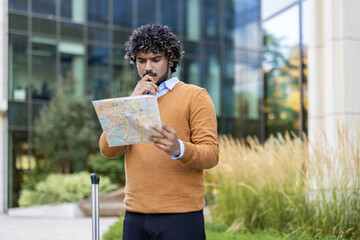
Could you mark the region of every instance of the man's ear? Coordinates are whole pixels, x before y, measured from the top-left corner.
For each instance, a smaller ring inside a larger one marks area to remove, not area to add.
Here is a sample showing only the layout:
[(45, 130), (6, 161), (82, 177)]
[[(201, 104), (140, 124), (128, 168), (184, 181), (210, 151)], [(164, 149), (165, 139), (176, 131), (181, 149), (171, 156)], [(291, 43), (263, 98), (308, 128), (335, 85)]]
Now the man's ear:
[(170, 68), (174, 66), (174, 63), (173, 62), (169, 62), (169, 66)]

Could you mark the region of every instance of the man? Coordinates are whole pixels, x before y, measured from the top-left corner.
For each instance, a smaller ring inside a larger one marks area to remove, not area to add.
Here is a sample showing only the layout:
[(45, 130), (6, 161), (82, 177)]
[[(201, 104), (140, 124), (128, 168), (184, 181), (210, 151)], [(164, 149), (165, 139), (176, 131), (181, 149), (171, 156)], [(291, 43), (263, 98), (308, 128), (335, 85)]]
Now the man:
[(203, 209), (205, 205), (205, 188), (203, 182), (203, 169), (213, 168), (218, 162), (218, 144), (216, 115), (213, 104), (209, 95), (205, 89), (182, 82), (172, 75), (180, 61), (183, 54), (180, 42), (167, 26), (156, 25), (152, 24), (140, 27), (134, 31), (126, 45), (126, 57), (135, 65), (141, 79), (137, 84), (131, 96), (151, 94), (157, 97), (162, 123), (162, 127), (150, 126), (161, 134), (162, 138), (154, 137), (150, 139), (155, 143), (115, 147), (109, 147), (104, 134), (101, 135), (99, 143), (102, 154), (107, 157), (118, 157), (124, 150), (126, 159), (125, 215), (123, 233), (123, 240), (133, 239), (137, 240), (146, 239), (163, 239), (196, 240), (205, 239)]

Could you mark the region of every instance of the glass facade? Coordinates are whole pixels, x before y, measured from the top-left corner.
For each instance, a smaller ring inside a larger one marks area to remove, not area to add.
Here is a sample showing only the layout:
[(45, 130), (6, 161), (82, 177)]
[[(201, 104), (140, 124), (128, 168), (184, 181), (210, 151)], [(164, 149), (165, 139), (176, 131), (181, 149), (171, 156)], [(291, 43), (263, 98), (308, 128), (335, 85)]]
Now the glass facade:
[[(303, 18), (300, 15), (300, 6), (298, 1), (264, 1), (262, 26), (264, 38), (263, 66), (264, 74), (264, 80), (265, 106), (264, 110), (265, 120), (265, 128), (266, 138), (279, 132), (283, 133), (287, 131), (292, 132), (298, 135), (307, 130), (306, 119), (307, 114), (306, 93), (307, 85), (305, 73), (306, 69), (305, 60), (299, 57), (306, 55), (306, 39), (302, 39), (302, 32), (300, 28), (300, 22)], [(305, 0), (302, 4), (306, 4)], [(299, 67), (302, 63), (302, 68)], [(300, 94), (304, 95), (301, 98)], [(300, 38), (302, 41), (300, 45)]]
[[(218, 130), (220, 134), (231, 134), (236, 137), (255, 136), (263, 140), (273, 132), (298, 129), (299, 107), (294, 107), (299, 101), (298, 83), (300, 74), (297, 66), (299, 62), (299, 35), (298, 26), (299, 18), (297, 1), (279, 1), (278, 8), (272, 8), (275, 3), (268, 5), (267, 1), (253, 0), (139, 0), (132, 1), (119, 0), (9, 0), (9, 130), (9, 207), (17, 207), (17, 200), (23, 173), (30, 173), (36, 161), (36, 151), (33, 147), (33, 125), (42, 108), (48, 104), (60, 79), (72, 76), (76, 81), (78, 97), (87, 95), (94, 99), (119, 96), (128, 96), (132, 91), (138, 78), (136, 71), (124, 58), (124, 44), (134, 28), (143, 24), (154, 23), (167, 24), (177, 35), (184, 45), (185, 56), (175, 75), (185, 82), (195, 84), (207, 89), (214, 103), (218, 120)], [(289, 22), (290, 30), (271, 27), (283, 21)]]

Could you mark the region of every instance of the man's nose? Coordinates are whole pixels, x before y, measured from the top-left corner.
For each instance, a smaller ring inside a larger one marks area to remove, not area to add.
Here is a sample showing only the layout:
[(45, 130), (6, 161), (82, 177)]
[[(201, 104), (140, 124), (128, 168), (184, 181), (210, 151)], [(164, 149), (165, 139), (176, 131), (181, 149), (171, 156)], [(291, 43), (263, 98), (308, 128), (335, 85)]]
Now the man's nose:
[(153, 69), (151, 62), (152, 61), (147, 61), (145, 67), (145, 69), (144, 69), (146, 72), (154, 70)]

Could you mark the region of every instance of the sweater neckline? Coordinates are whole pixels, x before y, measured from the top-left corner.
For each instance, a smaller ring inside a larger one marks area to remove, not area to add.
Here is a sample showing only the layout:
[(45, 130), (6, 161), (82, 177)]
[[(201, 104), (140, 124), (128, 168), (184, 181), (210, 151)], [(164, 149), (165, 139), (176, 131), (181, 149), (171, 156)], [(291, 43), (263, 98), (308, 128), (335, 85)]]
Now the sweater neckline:
[(179, 87), (179, 86), (185, 84), (181, 81), (180, 81), (172, 88), (174, 89), (170, 90), (165, 94), (157, 98), (158, 102), (159, 101), (165, 97), (166, 96), (170, 94)]

